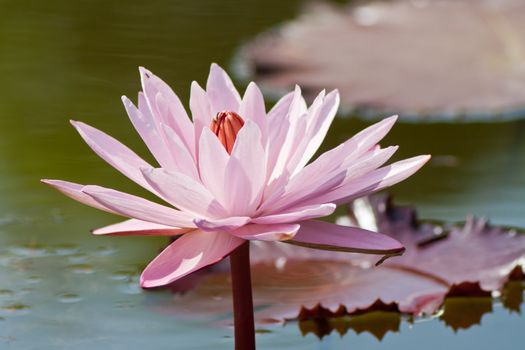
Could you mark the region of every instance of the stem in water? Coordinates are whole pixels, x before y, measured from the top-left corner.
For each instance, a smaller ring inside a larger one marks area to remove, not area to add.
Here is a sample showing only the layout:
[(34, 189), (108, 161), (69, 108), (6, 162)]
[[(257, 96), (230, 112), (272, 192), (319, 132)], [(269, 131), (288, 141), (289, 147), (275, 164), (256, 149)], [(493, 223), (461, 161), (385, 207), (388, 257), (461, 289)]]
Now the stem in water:
[(234, 320), (235, 350), (255, 350), (255, 335), (252, 292), (250, 267), (249, 242), (247, 241), (230, 254), (230, 258), (232, 285)]

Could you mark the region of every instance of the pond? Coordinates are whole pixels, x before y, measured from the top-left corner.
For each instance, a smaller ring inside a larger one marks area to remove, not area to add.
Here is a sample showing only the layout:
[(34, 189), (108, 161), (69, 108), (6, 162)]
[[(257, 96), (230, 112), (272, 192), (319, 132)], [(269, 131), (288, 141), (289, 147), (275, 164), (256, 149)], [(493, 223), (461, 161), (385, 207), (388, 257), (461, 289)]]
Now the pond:
[[(86, 1), (18, 1), (2, 0), (0, 7), (0, 349), (142, 349), (149, 346), (158, 349), (232, 348), (232, 329), (217, 326), (215, 320), (169, 313), (169, 305), (177, 300), (169, 291), (143, 292), (138, 285), (139, 272), (167, 242), (161, 238), (116, 238), (91, 236), (88, 230), (118, 221), (116, 217), (77, 204), (40, 184), (39, 178), (56, 178), (117, 188), (134, 193), (143, 193), (89, 150), (68, 123), (69, 119), (81, 120), (109, 133), (146, 157), (148, 152), (129, 124), (119, 98), (124, 94), (134, 99), (139, 88), (138, 66), (145, 66), (166, 80), (187, 104), (191, 80), (204, 82), (211, 62), (216, 62), (232, 71), (233, 58), (239, 47), (262, 31), (294, 17), (303, 1), (212, 1)], [(515, 121), (495, 124), (398, 124), (384, 142), (401, 145), (398, 158), (428, 153), (434, 154), (433, 161), (414, 177), (392, 189), (398, 203), (413, 203), (422, 218), (461, 222), (470, 214), (489, 217), (492, 223), (525, 228), (525, 122)], [(257, 340), (260, 349), (420, 349), (465, 349), (514, 349), (522, 340), (525, 318), (518, 313), (509, 313), (496, 298), (479, 325), (455, 332), (438, 318), (403, 320), (398, 331), (389, 333), (380, 341), (370, 334), (349, 330), (342, 338), (336, 331), (320, 339), (311, 332), (303, 336), (297, 323), (260, 327)], [(327, 148), (336, 145), (367, 125), (357, 118), (338, 118), (323, 147)]]

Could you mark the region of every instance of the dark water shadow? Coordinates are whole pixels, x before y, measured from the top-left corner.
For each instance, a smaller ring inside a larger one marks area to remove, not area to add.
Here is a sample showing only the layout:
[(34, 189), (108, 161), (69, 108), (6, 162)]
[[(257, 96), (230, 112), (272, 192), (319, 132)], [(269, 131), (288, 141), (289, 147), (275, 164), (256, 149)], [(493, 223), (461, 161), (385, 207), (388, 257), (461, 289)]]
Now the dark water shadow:
[[(521, 310), (524, 298), (525, 284), (524, 280), (510, 280), (505, 286), (499, 299), (485, 296), (465, 297), (467, 296), (450, 297), (445, 300), (439, 320), (456, 333), (460, 330), (467, 330), (476, 325), (481, 325), (483, 316), (494, 312), (494, 304), (500, 302), (503, 307), (511, 313), (521, 314)], [(405, 318), (399, 312), (383, 311), (373, 311), (359, 315), (330, 318), (324, 318), (308, 319), (297, 322), (297, 326), (303, 336), (312, 334), (321, 339), (335, 332), (343, 337), (351, 330), (356, 334), (368, 333), (381, 342), (388, 333), (400, 333), (402, 320), (412, 323), (414, 319), (410, 317)]]

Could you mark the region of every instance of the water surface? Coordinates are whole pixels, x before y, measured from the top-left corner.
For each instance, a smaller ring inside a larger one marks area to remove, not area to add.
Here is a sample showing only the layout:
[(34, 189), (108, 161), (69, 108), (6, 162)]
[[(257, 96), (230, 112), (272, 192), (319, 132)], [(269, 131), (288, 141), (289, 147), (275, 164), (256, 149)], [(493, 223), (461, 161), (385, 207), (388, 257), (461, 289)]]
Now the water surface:
[[(143, 192), (102, 161), (86, 147), (68, 123), (69, 119), (83, 120), (115, 136), (145, 157), (150, 157), (127, 119), (119, 98), (123, 93), (134, 99), (139, 88), (138, 66), (145, 66), (167, 81), (184, 101), (188, 100), (190, 82), (195, 79), (204, 83), (211, 61), (229, 68), (237, 47), (263, 30), (295, 16), (301, 1), (135, 1), (17, 1), (1, 0), (0, 9), (0, 349), (142, 349), (148, 346), (160, 349), (232, 348), (231, 330), (215, 327), (206, 319), (189, 320), (181, 315), (163, 313), (163, 306), (176, 301), (169, 292), (145, 293), (138, 286), (138, 273), (165, 243), (163, 239), (91, 237), (89, 229), (116, 222), (119, 218), (79, 205), (38, 183), (39, 178), (60, 178), (82, 183), (100, 184), (139, 194)], [(452, 221), (463, 220), (467, 214), (490, 217), (494, 223), (525, 227), (525, 122), (511, 122), (496, 124), (399, 124), (384, 143), (401, 145), (400, 157), (432, 152), (435, 160), (416, 176), (393, 189), (399, 202), (415, 204), (423, 217)], [(297, 324), (268, 327), (258, 337), (259, 347), (271, 349), (393, 349), (446, 348), (510, 349), (521, 340), (520, 331), (525, 325), (525, 318), (516, 313), (510, 314), (496, 302), (493, 313), (483, 316), (482, 325), (456, 333), (437, 319), (418, 321), (413, 325), (402, 321), (400, 333), (388, 333), (381, 343), (368, 333), (357, 335), (351, 330), (343, 337), (333, 333), (320, 341), (311, 333), (303, 337)], [(368, 124), (357, 119), (341, 119), (336, 122), (324, 147), (334, 146)]]

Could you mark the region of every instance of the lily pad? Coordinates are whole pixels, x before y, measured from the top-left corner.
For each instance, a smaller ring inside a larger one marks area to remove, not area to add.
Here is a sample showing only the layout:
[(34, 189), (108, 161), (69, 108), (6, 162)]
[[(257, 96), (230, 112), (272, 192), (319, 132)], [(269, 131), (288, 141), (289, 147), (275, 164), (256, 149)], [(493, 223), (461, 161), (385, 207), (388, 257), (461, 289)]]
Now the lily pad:
[[(504, 288), (508, 281), (519, 281), (518, 286), (523, 286), (523, 272), (521, 268), (525, 259), (525, 234), (514, 229), (490, 226), (484, 219), (469, 218), (462, 225), (447, 225), (436, 223), (419, 223), (412, 208), (392, 205), (387, 196), (377, 196), (370, 199), (360, 199), (354, 203), (345, 222), (376, 229), (400, 240), (408, 248), (403, 256), (391, 258), (378, 267), (374, 267), (375, 259), (367, 255), (316, 250), (293, 245), (274, 244), (269, 242), (253, 243), (251, 251), (254, 299), (258, 324), (281, 322), (288, 320), (322, 320), (360, 315), (373, 311), (414, 316), (434, 314), (443, 307), (442, 321), (454, 329), (460, 329), (479, 322), (483, 314), (492, 310), (491, 296), (501, 295), (504, 307), (519, 312), (523, 290), (511, 283), (512, 288)], [(231, 317), (231, 299), (229, 274), (225, 266), (201, 274), (198, 281), (192, 280), (193, 289), (177, 295), (171, 311), (179, 315), (205, 315), (218, 321), (228, 321)], [(303, 324), (304, 329), (321, 334), (334, 329), (344, 330), (344, 323), (322, 323), (320, 329)], [(379, 339), (387, 330), (397, 330), (391, 321), (385, 320), (386, 330), (373, 330)], [(466, 310), (476, 309), (475, 313), (466, 315)], [(360, 322), (348, 323), (352, 328)]]
[(312, 96), (324, 88), (339, 88), (342, 105), (363, 117), (373, 118), (396, 113), (406, 120), (461, 120), (468, 121), (525, 118), (525, 9), (525, 2), (517, 0), (405, 0), (352, 2), (347, 6), (323, 3), (307, 6), (299, 17), (274, 30), (264, 33), (241, 49), (237, 61), (242, 76), (256, 80), (269, 92), (285, 92), (297, 83), (306, 89), (306, 95)]

